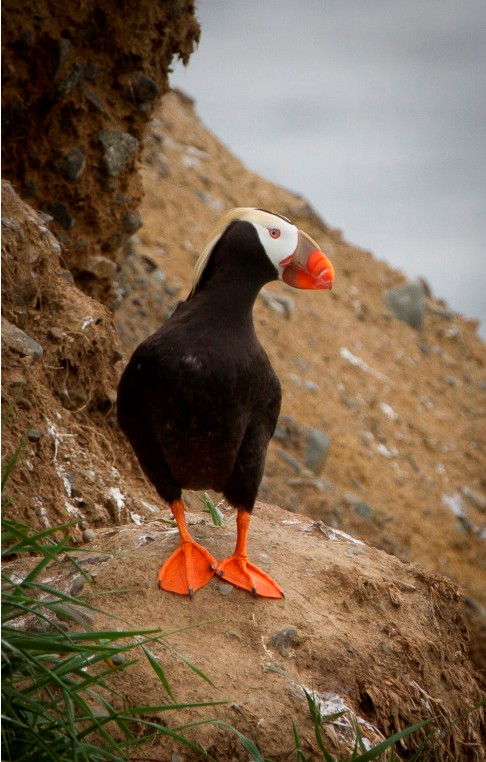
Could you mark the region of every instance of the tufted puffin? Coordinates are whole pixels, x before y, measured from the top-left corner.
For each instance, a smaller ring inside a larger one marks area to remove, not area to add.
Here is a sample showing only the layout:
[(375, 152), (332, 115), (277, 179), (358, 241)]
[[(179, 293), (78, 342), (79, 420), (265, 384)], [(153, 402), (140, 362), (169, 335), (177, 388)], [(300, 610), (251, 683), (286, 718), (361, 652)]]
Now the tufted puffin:
[[(285, 217), (261, 209), (239, 208), (229, 211), (217, 225), (195, 265), (192, 288), (186, 301), (180, 303), (162, 327), (137, 347), (123, 373), (118, 387), (118, 422), (134, 450), (142, 469), (171, 510), (178, 526), (180, 543), (158, 572), (159, 588), (191, 597), (216, 574), (232, 584), (264, 597), (281, 598), (284, 594), (276, 582), (247, 559), (247, 539), (250, 517), (262, 478), (267, 448), (276, 426), (281, 404), (281, 385), (254, 331), (252, 308), (262, 285), (277, 279), (299, 289), (331, 289), (334, 277), (333, 266), (314, 241)], [(220, 491), (237, 511), (237, 535), (233, 555), (218, 563), (211, 553), (192, 538), (186, 524), (181, 489)]]

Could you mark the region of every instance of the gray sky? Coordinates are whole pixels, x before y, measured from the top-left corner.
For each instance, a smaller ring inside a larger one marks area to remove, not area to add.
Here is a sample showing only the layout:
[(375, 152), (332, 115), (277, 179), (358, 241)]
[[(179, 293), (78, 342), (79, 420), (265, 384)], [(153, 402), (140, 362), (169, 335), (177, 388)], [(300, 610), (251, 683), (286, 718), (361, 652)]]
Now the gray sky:
[(218, 0), (199, 0), (196, 13), (202, 24), (201, 42), (186, 68), (176, 65), (170, 82), (193, 96), (202, 120), (249, 167), (277, 183), (304, 195), (330, 225), (342, 228), (345, 237), (411, 276), (424, 275), (436, 296), (445, 299), (453, 309), (482, 320), (481, 335), (486, 338), (486, 0)]

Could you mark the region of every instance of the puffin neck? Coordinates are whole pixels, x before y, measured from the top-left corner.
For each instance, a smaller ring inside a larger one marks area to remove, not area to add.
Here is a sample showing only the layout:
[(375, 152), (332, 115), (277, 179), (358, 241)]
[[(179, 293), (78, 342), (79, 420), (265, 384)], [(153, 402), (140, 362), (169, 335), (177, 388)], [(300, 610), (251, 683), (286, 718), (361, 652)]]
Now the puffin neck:
[(208, 315), (207, 319), (220, 320), (234, 327), (252, 322), (252, 311), (257, 295), (264, 284), (278, 278), (277, 270), (267, 256), (254, 226), (248, 221), (235, 220), (230, 224), (216, 244), (201, 275), (195, 293), (190, 296), (189, 300), (205, 306)]
[(225, 272), (226, 268), (222, 267), (213, 271), (201, 288), (191, 299), (195, 308), (197, 303), (206, 310), (207, 316), (215, 320), (224, 320), (226, 324), (243, 324), (249, 321), (252, 322), (252, 312), (255, 301), (261, 288), (270, 279), (263, 279), (261, 273), (254, 273), (252, 278), (248, 272), (238, 272), (237, 268), (231, 267), (231, 273)]

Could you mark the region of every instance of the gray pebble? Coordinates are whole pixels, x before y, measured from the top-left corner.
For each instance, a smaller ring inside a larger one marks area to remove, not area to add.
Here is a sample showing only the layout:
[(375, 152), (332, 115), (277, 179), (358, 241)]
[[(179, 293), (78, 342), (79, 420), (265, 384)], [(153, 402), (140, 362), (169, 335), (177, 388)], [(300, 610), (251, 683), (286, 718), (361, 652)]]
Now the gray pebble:
[(309, 427), (307, 438), (307, 447), (304, 458), (304, 463), (314, 474), (319, 475), (323, 467), (328, 454), (331, 442), (331, 438), (323, 431), (313, 427)]
[(114, 653), (110, 658), (114, 665), (118, 666), (122, 664), (126, 661), (126, 656), (125, 652)]
[(358, 516), (365, 519), (369, 519), (373, 518), (374, 512), (373, 508), (369, 504), (365, 502), (356, 502), (353, 507)]
[(154, 281), (158, 284), (163, 285), (161, 284), (165, 284), (166, 280), (166, 276), (164, 272), (160, 269), (158, 268), (153, 271), (153, 272), (150, 277), (152, 281)]
[(54, 341), (58, 343), (61, 342), (64, 336), (64, 333), (60, 328), (53, 326), (49, 328), (48, 333), (48, 337)]
[(20, 329), (2, 317), (1, 322), (1, 327), (2, 341), (12, 350), (23, 356), (28, 356), (39, 360), (43, 354), (43, 348), (33, 339)]
[(124, 231), (130, 234), (134, 233), (142, 227), (143, 223), (141, 216), (136, 212), (127, 212), (123, 216), (123, 227)]
[(78, 63), (74, 63), (69, 70), (66, 76), (56, 88), (52, 96), (55, 101), (69, 94), (77, 85), (80, 81), (82, 76), (82, 68)]
[(85, 580), (82, 576), (78, 576), (73, 579), (70, 591), (70, 595), (74, 597), (80, 594), (83, 589), (85, 584)]
[(147, 535), (142, 535), (140, 538), (140, 546), (143, 546), (149, 544), (157, 539), (157, 535), (145, 534)]
[(291, 626), (284, 628), (272, 636), (272, 644), (279, 652), (283, 657), (288, 658), (289, 654), (286, 648), (292, 645), (296, 645), (299, 641), (298, 628)]
[(297, 431), (297, 425), (295, 419), (292, 416), (286, 415), (280, 417), (273, 437), (279, 440), (284, 441), (288, 440), (293, 432)]
[(180, 292), (182, 288), (182, 285), (178, 283), (168, 283), (166, 282), (164, 287), (166, 292), (169, 296), (177, 296)]
[(301, 473), (303, 469), (301, 463), (292, 455), (284, 450), (280, 448), (276, 448), (275, 453), (279, 458), (291, 466), (297, 473)]
[(415, 280), (397, 288), (392, 289), (386, 292), (384, 296), (384, 301), (396, 317), (420, 332), (423, 328), (425, 308), (424, 291), (423, 283), (419, 280)]
[(131, 89), (136, 100), (140, 103), (150, 103), (158, 97), (160, 91), (156, 82), (151, 78), (140, 72), (136, 72), (132, 75), (131, 82)]
[(32, 266), (37, 264), (40, 258), (42, 253), (40, 249), (31, 248), (27, 250), (27, 255), (29, 262)]
[(91, 529), (86, 529), (83, 533), (82, 537), (83, 541), (83, 542), (88, 543), (93, 541), (96, 537), (96, 533)]
[(295, 301), (291, 297), (267, 291), (264, 289), (260, 291), (260, 296), (267, 306), (271, 308), (274, 311), (284, 316), (289, 320), (295, 308)]
[(105, 107), (103, 103), (97, 95), (90, 89), (85, 85), (83, 87), (83, 94), (90, 104), (103, 114), (109, 117), (112, 121), (112, 117), (110, 113)]
[(34, 428), (30, 428), (27, 433), (28, 440), (31, 442), (38, 442), (42, 435), (40, 431), (38, 429)]
[(218, 588), (221, 595), (226, 596), (230, 594), (233, 590), (233, 585), (226, 583), (220, 582)]
[(18, 221), (5, 215), (2, 215), (1, 220), (1, 225), (7, 230), (14, 232), (19, 239), (23, 241), (25, 238), (21, 225)]
[(67, 153), (62, 156), (55, 164), (65, 179), (71, 182), (78, 180), (81, 176), (85, 168), (85, 157), (83, 151), (78, 147), (74, 147)]
[(56, 199), (51, 202), (50, 206), (50, 210), (54, 218), (65, 230), (69, 230), (73, 228), (75, 224), (74, 218), (71, 214), (66, 204), (58, 199)]
[(102, 130), (96, 135), (101, 144), (103, 151), (103, 157), (106, 170), (110, 177), (116, 177), (125, 170), (127, 169), (134, 155), (138, 148), (139, 143), (137, 139), (129, 133), (117, 130)]
[(115, 262), (101, 255), (95, 255), (88, 257), (84, 265), (84, 270), (98, 279), (107, 279), (111, 278), (115, 275), (117, 267)]

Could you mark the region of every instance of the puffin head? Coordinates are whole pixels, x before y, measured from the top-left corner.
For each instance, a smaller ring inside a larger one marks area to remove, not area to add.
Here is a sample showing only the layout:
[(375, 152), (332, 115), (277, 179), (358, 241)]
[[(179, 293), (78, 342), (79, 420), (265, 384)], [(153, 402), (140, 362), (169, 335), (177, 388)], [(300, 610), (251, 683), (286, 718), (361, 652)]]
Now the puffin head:
[(275, 278), (283, 281), (294, 288), (315, 290), (331, 289), (334, 281), (334, 270), (332, 264), (312, 238), (298, 228), (286, 217), (259, 208), (235, 208), (225, 214), (213, 231), (195, 266), (191, 293), (195, 292), (210, 257), (217, 243), (228, 227), (238, 222), (250, 223), (254, 227), (266, 255), (276, 270)]

